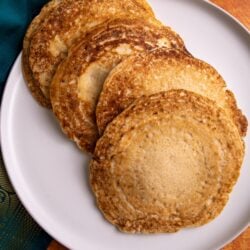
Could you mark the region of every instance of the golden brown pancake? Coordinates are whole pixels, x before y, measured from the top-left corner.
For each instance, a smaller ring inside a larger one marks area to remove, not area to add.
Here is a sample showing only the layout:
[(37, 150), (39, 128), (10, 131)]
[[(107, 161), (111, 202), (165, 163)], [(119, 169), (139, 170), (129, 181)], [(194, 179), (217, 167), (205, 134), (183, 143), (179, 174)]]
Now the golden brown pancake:
[(234, 96), (231, 91), (227, 90), (225, 82), (218, 72), (210, 65), (198, 59), (189, 56), (180, 51), (174, 50), (159, 49), (151, 52), (145, 51), (137, 55), (133, 55), (126, 59), (113, 69), (106, 80), (98, 102), (96, 113), (97, 126), (101, 135), (107, 125), (111, 121), (137, 98), (143, 95), (150, 95), (162, 91), (166, 91), (172, 89), (184, 89), (192, 91), (205, 96), (217, 102), (218, 105), (225, 109), (228, 114), (236, 124), (242, 136), (246, 135), (247, 127), (247, 122), (246, 118), (238, 108)]
[(203, 225), (218, 216), (226, 204), (229, 195), (238, 177), (244, 153), (244, 145), (236, 126), (224, 111), (213, 101), (195, 93), (183, 90), (172, 90), (148, 96), (144, 96), (138, 99), (111, 122), (98, 142), (96, 146), (93, 159), (90, 165), (90, 176), (91, 184), (99, 208), (107, 220), (116, 226), (122, 231), (132, 233), (150, 233), (175, 232), (183, 228)]
[(60, 122), (61, 126), (66, 134), (77, 143), (80, 148), (89, 152), (93, 151), (98, 135), (95, 119), (95, 109), (99, 94), (102, 88), (103, 83), (111, 70), (123, 59), (129, 55), (138, 51), (154, 49), (158, 47), (177, 48), (185, 50), (184, 44), (181, 38), (174, 32), (170, 29), (161, 25), (151, 24), (144, 20), (140, 19), (117, 19), (99, 26), (78, 43), (72, 47), (66, 60), (59, 67), (53, 80), (51, 87), (51, 100), (54, 112)]
[(47, 4), (43, 7), (39, 15), (34, 18), (27, 31), (25, 35), (23, 43), (22, 62), (22, 68), (24, 76), (24, 77), (31, 92), (34, 97), (42, 106), (46, 107), (50, 107), (50, 103), (44, 96), (38, 84), (33, 77), (32, 72), (29, 65), (29, 54), (30, 42), (34, 34), (38, 29), (43, 21), (49, 14), (52, 10), (53, 9), (55, 9), (59, 2), (59, 0), (52, 0)]
[[(30, 70), (26, 69), (25, 71), (30, 73), (25, 74), (29, 86), (37, 99), (42, 105), (46, 106), (50, 105), (49, 91), (50, 83), (58, 65), (65, 57), (69, 48), (75, 40), (90, 30), (95, 26), (108, 20), (122, 16), (126, 16), (126, 18), (134, 17), (138, 17), (151, 20), (155, 23), (154, 15), (152, 10), (145, 0), (111, 0), (107, 1), (103, 0), (61, 0), (54, 1), (43, 9), (40, 15), (34, 21), (31, 25), (31, 28), (26, 36), (27, 43), (24, 44), (24, 50), (30, 51), (24, 55), (25, 68), (28, 58)], [(35, 29), (35, 32), (29, 32)]]

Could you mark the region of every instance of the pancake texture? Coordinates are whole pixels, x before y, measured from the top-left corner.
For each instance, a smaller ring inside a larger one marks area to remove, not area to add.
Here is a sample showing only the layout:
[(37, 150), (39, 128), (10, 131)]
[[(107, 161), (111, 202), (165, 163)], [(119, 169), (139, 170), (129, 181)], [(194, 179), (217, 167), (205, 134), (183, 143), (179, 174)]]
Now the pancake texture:
[(127, 107), (136, 99), (144, 95), (150, 95), (162, 91), (166, 91), (172, 89), (184, 89), (195, 92), (216, 101), (217, 104), (224, 109), (234, 122), (238, 128), (241, 135), (245, 137), (247, 129), (247, 119), (238, 108), (233, 93), (226, 89), (226, 83), (217, 71), (213, 67), (206, 63), (177, 50), (158, 49), (153, 51), (145, 51), (135, 55), (130, 56), (113, 69), (106, 80), (97, 105), (96, 114), (96, 121), (100, 134), (102, 134), (108, 123)]
[(58, 0), (51, 3), (43, 9), (41, 13), (34, 21), (31, 25), (31, 27), (26, 36), (27, 43), (24, 44), (24, 49), (28, 52), (24, 56), (25, 66), (28, 62), (29, 67), (28, 74), (25, 74), (28, 85), (36, 98), (43, 106), (50, 106), (50, 83), (59, 63), (64, 59), (67, 54), (69, 48), (77, 39), (97, 25), (105, 22), (108, 20), (124, 16), (128, 19), (131, 17), (136, 17), (144, 19), (148, 19), (148, 21), (157, 22), (154, 17), (153, 11), (146, 1), (142, 0), (111, 0), (107, 1), (103, 0)]
[(177, 34), (167, 27), (161, 25), (148, 23), (147, 21), (140, 19), (116, 19), (99, 26), (91, 32), (83, 39), (72, 47), (67, 58), (59, 67), (54, 77), (51, 87), (51, 99), (53, 110), (59, 121), (63, 130), (70, 138), (74, 140), (81, 149), (89, 152), (93, 151), (98, 136), (98, 132), (95, 120), (95, 111), (96, 105), (103, 83), (111, 70), (126, 57), (136, 52), (154, 49), (158, 47), (175, 48), (186, 51), (183, 41)]
[(52, 10), (56, 8), (60, 1), (58, 0), (52, 0), (43, 7), (39, 15), (34, 18), (27, 31), (25, 35), (23, 43), (22, 60), (22, 68), (24, 77), (31, 92), (34, 97), (42, 106), (50, 108), (49, 107), (51, 106), (49, 101), (45, 98), (38, 84), (33, 77), (32, 72), (29, 65), (29, 55), (30, 43), (32, 38), (34, 34), (38, 29), (43, 21), (49, 14)]
[(213, 101), (200, 95), (184, 90), (172, 90), (148, 96), (143, 96), (138, 99), (111, 122), (98, 142), (96, 146), (93, 159), (90, 165), (90, 181), (98, 206), (107, 220), (118, 227), (121, 231), (132, 233), (147, 233), (176, 232), (182, 228), (203, 225), (216, 217), (221, 212), (238, 177), (244, 153), (244, 144), (235, 125), (225, 112)]

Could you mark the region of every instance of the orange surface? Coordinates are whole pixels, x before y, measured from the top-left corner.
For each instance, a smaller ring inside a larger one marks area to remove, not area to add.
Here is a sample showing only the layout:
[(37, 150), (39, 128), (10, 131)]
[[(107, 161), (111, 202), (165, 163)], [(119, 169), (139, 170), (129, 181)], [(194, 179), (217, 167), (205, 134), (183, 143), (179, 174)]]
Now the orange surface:
[[(217, 4), (224, 9), (234, 16), (240, 21), (250, 30), (250, 0), (212, 0), (210, 1), (216, 4)], [(250, 250), (250, 228), (249, 228), (231, 243), (222, 249), (225, 250)], [(52, 242), (48, 248), (48, 250), (65, 250), (67, 249), (55, 241), (52, 241)]]
[(244, 232), (237, 238), (232, 242), (225, 247), (224, 246), (223, 250), (250, 250), (250, 228), (249, 228)]
[(218, 5), (227, 11), (235, 17), (241, 22), (250, 30), (250, 0), (212, 0), (210, 1)]

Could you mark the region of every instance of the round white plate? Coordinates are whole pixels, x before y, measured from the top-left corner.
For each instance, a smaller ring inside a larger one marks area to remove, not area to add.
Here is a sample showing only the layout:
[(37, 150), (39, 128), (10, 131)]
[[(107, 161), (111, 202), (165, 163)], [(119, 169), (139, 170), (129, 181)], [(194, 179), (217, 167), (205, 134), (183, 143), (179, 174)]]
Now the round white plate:
[[(210, 223), (202, 227), (183, 230), (174, 234), (142, 235), (128, 235), (119, 232), (104, 219), (95, 205), (88, 181), (88, 164), (89, 158), (78, 150), (76, 146), (63, 135), (52, 113), (38, 105), (32, 97), (25, 84), (21, 71), (21, 62), (19, 56), (9, 77), (3, 98), (1, 120), (2, 149), (8, 173), (13, 184), (23, 204), (34, 218), (46, 231), (63, 244), (72, 249), (101, 250), (115, 250), (119, 249), (140, 250), (162, 250), (169, 249), (198, 250), (217, 249), (239, 234), (248, 224), (250, 217), (250, 202), (249, 198), (250, 188), (249, 174), (250, 169), (249, 132), (246, 140), (246, 154), (240, 177), (233, 191), (228, 204), (220, 216)], [(250, 77), (249, 34), (241, 25), (217, 8), (203, 1), (187, 0), (150, 0), (152, 5), (158, 17), (175, 30), (183, 37), (190, 52), (194, 55), (209, 62), (217, 68), (237, 97), (238, 103), (249, 119), (250, 111), (249, 98), (250, 88), (249, 81)]]

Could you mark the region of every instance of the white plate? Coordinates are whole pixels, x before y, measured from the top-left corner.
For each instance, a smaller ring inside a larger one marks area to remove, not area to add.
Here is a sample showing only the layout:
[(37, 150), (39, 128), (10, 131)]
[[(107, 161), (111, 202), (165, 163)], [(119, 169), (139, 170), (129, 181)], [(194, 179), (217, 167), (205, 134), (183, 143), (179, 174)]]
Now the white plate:
[[(250, 203), (249, 198), (250, 186), (249, 175), (250, 169), (249, 132), (246, 141), (246, 154), (240, 177), (234, 189), (229, 202), (220, 216), (210, 223), (202, 227), (183, 230), (175, 234), (143, 235), (128, 235), (118, 232), (114, 227), (104, 220), (101, 214), (95, 206), (88, 182), (88, 157), (80, 152), (73, 143), (64, 136), (51, 112), (39, 106), (33, 99), (24, 82), (21, 71), (20, 55), (10, 74), (3, 98), (1, 122), (2, 148), (7, 170), (13, 184), (21, 200), (29, 212), (42, 227), (55, 238), (71, 249), (102, 250), (115, 250), (119, 249), (142, 250), (152, 249), (159, 250), (171, 249), (196, 250), (217, 249), (239, 234), (248, 224), (250, 217)], [(183, 37), (190, 52), (194, 55), (209, 62), (217, 68), (237, 97), (239, 105), (250, 119), (249, 92), (250, 69), (249, 48), (250, 41), (248, 32), (234, 20), (222, 11), (203, 1), (183, 0), (150, 0), (151, 3), (159, 18), (172, 27)]]

